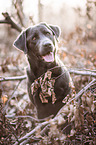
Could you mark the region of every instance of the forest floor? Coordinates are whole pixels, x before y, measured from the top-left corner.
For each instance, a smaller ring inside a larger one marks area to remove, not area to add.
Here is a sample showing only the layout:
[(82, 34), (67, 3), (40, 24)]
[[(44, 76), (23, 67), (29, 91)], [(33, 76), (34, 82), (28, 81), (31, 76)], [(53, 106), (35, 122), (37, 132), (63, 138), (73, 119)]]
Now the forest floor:
[[(22, 76), (26, 74), (27, 60), (25, 55), (21, 52), (12, 48), (11, 47), (8, 51), (6, 44), (5, 46), (2, 42), (2, 45), (0, 45), (0, 108), (1, 112), (0, 121), (0, 144), (4, 145), (15, 144), (16, 141), (18, 145), (19, 143), (19, 139), (38, 126), (39, 122), (36, 116), (36, 112), (31, 103), (28, 97), (27, 90), (26, 79), (20, 80), (14, 80), (7, 81), (3, 79), (7, 77), (11, 77)], [(76, 92), (77, 93), (88, 84), (93, 80), (96, 79), (96, 39), (91, 39), (84, 33), (82, 29), (77, 28), (75, 32), (70, 34), (65, 39), (61, 38), (59, 44), (58, 54), (61, 59), (71, 74), (72, 79), (74, 83)], [(66, 139), (64, 135), (62, 137), (63, 139), (53, 133), (51, 129), (50, 130), (48, 134), (48, 132), (42, 135), (41, 136), (41, 132), (40, 127), (35, 134), (26, 139), (27, 141), (26, 143), (31, 145), (32, 144), (50, 144), (48, 145), (55, 144), (57, 145), (62, 144), (85, 144), (83, 145), (91, 144), (91, 145), (96, 143), (96, 107), (95, 108), (93, 106), (93, 112), (87, 110), (87, 113), (84, 109), (85, 112), (83, 128), (79, 127), (76, 131), (75, 135), (71, 136), (68, 134)], [(93, 98), (93, 101), (95, 105), (96, 106), (96, 80), (94, 84), (95, 87), (91, 88), (89, 88), (89, 92), (84, 91), (83, 95), (89, 96), (88, 95), (87, 93), (91, 92), (90, 97), (88, 98)], [(81, 71), (86, 72), (88, 71), (90, 75), (85, 74), (77, 74), (70, 71), (71, 70), (77, 70)], [(61, 136), (61, 132), (60, 129), (65, 127), (64, 123), (61, 128), (60, 125), (58, 129), (60, 131), (59, 132)], [(91, 75), (91, 73), (94, 73), (95, 75)], [(36, 120), (31, 118), (32, 117), (37, 119)], [(52, 130), (57, 129), (53, 127)], [(24, 145), (23, 141), (20, 143)], [(42, 120), (41, 123), (42, 125)]]

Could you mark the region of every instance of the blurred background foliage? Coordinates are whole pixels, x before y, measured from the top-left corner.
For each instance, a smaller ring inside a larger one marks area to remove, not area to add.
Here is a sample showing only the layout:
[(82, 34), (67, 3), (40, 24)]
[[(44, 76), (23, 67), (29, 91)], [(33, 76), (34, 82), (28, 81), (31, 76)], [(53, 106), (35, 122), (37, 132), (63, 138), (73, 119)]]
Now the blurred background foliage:
[[(78, 70), (83, 70), (92, 72), (96, 73), (96, 0), (83, 0), (78, 3), (74, 0), (70, 2), (70, 0), (35, 0), (37, 1), (31, 0), (8, 0), (8, 4), (6, 0), (1, 3), (1, 13), (6, 11), (9, 13), (10, 17), (14, 19), (17, 24), (23, 29), (31, 25), (37, 24), (42, 21), (46, 22), (49, 24), (58, 25), (61, 29), (61, 34), (58, 45), (59, 46), (58, 53), (59, 56), (69, 70), (71, 69)], [(5, 115), (9, 116), (20, 115), (28, 115), (36, 117), (36, 112), (29, 100), (27, 93), (26, 80), (19, 81), (10, 81), (0, 82), (0, 93), (1, 101), (0, 99), (1, 118), (0, 120), (3, 127), (0, 132), (4, 133), (0, 136), (1, 144), (10, 144), (14, 143), (14, 139), (16, 142), (18, 135), (18, 138), (22, 136), (34, 128), (38, 123), (27, 118), (25, 119), (17, 118), (14, 120), (7, 119), (3, 114), (4, 110), (3, 108), (6, 107)], [(24, 54), (13, 47), (13, 43), (17, 36), (18, 36), (19, 32), (11, 28), (10, 25), (1, 23), (4, 19), (4, 15), (0, 14), (0, 78), (7, 77), (17, 76), (21, 76), (26, 73), (27, 61), (26, 57)], [(95, 77), (88, 75), (77, 75), (74, 73), (72, 73), (71, 76), (75, 86), (76, 92), (77, 93)], [(77, 140), (81, 138), (81, 144), (83, 139), (85, 143), (89, 140), (93, 141), (94, 135), (93, 136), (88, 125), (87, 130), (87, 134), (84, 139), (83, 135), (86, 132), (82, 132), (82, 137), (80, 136), (80, 129), (77, 133)], [(55, 141), (52, 136), (52, 131), (49, 137), (45, 137), (46, 144), (63, 144), (58, 139), (57, 135), (53, 133)], [(92, 122), (90, 121), (90, 116), (86, 117), (87, 125), (91, 123), (91, 128), (94, 127), (94, 123), (96, 124), (96, 117), (95, 112), (91, 118)], [(30, 144), (35, 141), (39, 142), (41, 138), (31, 138), (29, 145)], [(91, 95), (96, 96), (96, 86), (93, 92), (95, 94), (89, 94)], [(40, 144), (45, 144), (42, 140)], [(66, 145), (68, 142), (70, 140), (66, 140)], [(93, 137), (93, 138), (90, 139), (89, 135)], [(84, 95), (89, 97), (88, 94)], [(89, 120), (88, 122), (87, 117)], [(86, 129), (86, 123), (85, 126)], [(61, 132), (57, 133), (58, 134)], [(56, 140), (57, 137), (57, 142)], [(94, 141), (95, 143), (95, 138)]]

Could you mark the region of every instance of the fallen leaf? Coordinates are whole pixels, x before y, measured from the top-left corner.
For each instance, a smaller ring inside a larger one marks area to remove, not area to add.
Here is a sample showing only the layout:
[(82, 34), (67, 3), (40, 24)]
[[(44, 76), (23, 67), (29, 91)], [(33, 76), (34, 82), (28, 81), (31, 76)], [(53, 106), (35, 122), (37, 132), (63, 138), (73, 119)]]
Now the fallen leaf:
[(6, 95), (4, 95), (1, 97), (4, 104), (5, 104), (8, 99), (8, 96)]

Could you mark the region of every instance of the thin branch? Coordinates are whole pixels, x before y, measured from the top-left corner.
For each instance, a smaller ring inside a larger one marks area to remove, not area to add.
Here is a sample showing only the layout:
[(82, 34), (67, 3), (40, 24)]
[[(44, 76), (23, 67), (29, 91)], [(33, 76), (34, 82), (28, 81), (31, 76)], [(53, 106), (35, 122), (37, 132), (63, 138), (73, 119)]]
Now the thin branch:
[(12, 93), (11, 97), (9, 98), (6, 104), (3, 109), (3, 113), (4, 115), (7, 108), (10, 101), (14, 96), (15, 91), (16, 91), (20, 84), (22, 80), (20, 80), (18, 84), (16, 86), (13, 92)]
[(63, 133), (65, 131), (63, 130), (67, 130), (65, 129), (71, 125), (71, 123), (69, 123), (69, 124), (65, 126), (62, 130)]
[(40, 133), (41, 137), (42, 135), (43, 137), (44, 133), (45, 135), (48, 130), (50, 126), (50, 124), (49, 124), (47, 125), (46, 125)]
[[(42, 123), (41, 123), (37, 126), (31, 131), (24, 136), (17, 140), (20, 142), (20, 143), (27, 139), (29, 137), (42, 127), (48, 124), (49, 124), (50, 121), (46, 121)], [(18, 145), (18, 142), (17, 142), (13, 145)]]
[(2, 15), (6, 18), (4, 20), (0, 20), (0, 24), (1, 23), (9, 24), (13, 29), (15, 29), (20, 32), (22, 31), (22, 28), (18, 25), (16, 24), (14, 20), (12, 20), (12, 19), (7, 12), (6, 13), (2, 13)]
[(22, 116), (17, 116), (9, 115), (5, 115), (6, 118), (28, 118), (32, 120), (33, 121), (34, 121), (38, 122), (47, 120), (53, 117), (53, 115), (50, 115), (50, 116), (43, 119), (38, 119), (28, 115)]
[(16, 135), (16, 133), (15, 133), (13, 128), (9, 121), (7, 119), (8, 129), (10, 129), (10, 130), (16, 139), (16, 140), (18, 143), (19, 145), (18, 137)]
[[(28, 138), (32, 135), (38, 130), (42, 127), (49, 125), (51, 123), (52, 123), (56, 121), (58, 117), (56, 117), (54, 118), (49, 120), (38, 124), (38, 126), (37, 126), (31, 131), (24, 136), (17, 140), (20, 142), (20, 143), (27, 139)], [(18, 145), (18, 142), (17, 142), (13, 145)]]
[(23, 1), (19, 0), (15, 0), (14, 2), (13, 0), (13, 3), (17, 12), (17, 15), (19, 19), (22, 26), (24, 27), (24, 19), (23, 6), (22, 5)]
[(88, 84), (81, 90), (77, 93), (75, 97), (68, 102), (67, 104), (71, 103), (73, 100), (77, 100), (81, 95), (93, 85), (96, 84), (96, 79), (93, 80)]
[[(20, 142), (20, 143), (27, 139), (32, 135), (38, 130), (42, 127), (44, 127), (44, 125), (46, 129), (46, 126), (47, 126), (51, 123), (56, 121), (57, 119), (57, 117), (56, 117), (52, 119), (51, 119), (48, 121), (42, 122), (44, 123), (39, 123), (38, 126), (37, 126), (31, 131), (24, 136), (17, 140)], [(93, 80), (86, 86), (77, 94), (76, 94), (75, 98), (74, 98), (66, 104), (66, 105), (70, 103), (72, 101), (79, 98), (83, 93), (95, 83), (96, 85), (95, 81), (96, 83), (96, 79)], [(17, 142), (13, 145), (18, 145), (18, 142)], [(67, 126), (66, 125), (66, 127), (67, 127)], [(65, 129), (65, 128), (64, 127), (64, 129)]]
[[(68, 71), (72, 74), (80, 75), (85, 76), (89, 76), (96, 77), (96, 73), (94, 71), (88, 70), (84, 71), (80, 70), (76, 70), (72, 69), (74, 70), (70, 69)], [(27, 78), (27, 75), (23, 75), (23, 76), (9, 77), (4, 77), (0, 76), (0, 82), (9, 81), (14, 81), (23, 80)], [(61, 75), (62, 75), (62, 74), (61, 73)]]
[(1, 77), (0, 82), (9, 81), (14, 81), (23, 80), (27, 78), (27, 75), (23, 75), (23, 76), (10, 77), (2, 77), (0, 76)]
[(69, 69), (68, 71), (73, 74), (86, 76), (91, 76), (96, 77), (96, 73), (94, 71), (88, 70), (84, 71), (86, 70), (79, 70)]
[(20, 144), (20, 145), (24, 145), (28, 143), (30, 140), (31, 139), (32, 140), (32, 144), (34, 144), (35, 142), (35, 144), (41, 140), (41, 138), (37, 138), (32, 136), (28, 138), (21, 143)]

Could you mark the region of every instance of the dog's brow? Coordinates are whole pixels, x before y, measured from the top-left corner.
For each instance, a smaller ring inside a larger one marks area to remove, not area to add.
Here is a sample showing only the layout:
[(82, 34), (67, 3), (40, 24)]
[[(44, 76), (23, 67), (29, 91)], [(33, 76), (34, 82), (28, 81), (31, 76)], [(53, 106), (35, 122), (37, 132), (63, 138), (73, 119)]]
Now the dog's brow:
[(28, 40), (32, 38), (33, 37), (37, 37), (38, 35), (38, 31), (35, 31), (29, 34), (31, 35), (27, 37), (28, 39)]
[(42, 34), (43, 33), (47, 33), (47, 32), (51, 34), (51, 31), (47, 29), (42, 29), (44, 30), (41, 29)]

